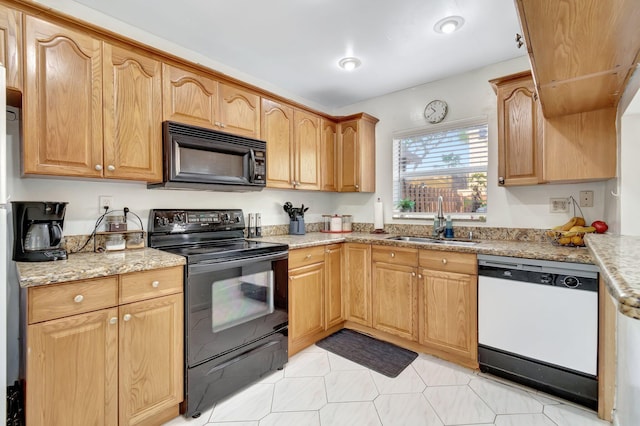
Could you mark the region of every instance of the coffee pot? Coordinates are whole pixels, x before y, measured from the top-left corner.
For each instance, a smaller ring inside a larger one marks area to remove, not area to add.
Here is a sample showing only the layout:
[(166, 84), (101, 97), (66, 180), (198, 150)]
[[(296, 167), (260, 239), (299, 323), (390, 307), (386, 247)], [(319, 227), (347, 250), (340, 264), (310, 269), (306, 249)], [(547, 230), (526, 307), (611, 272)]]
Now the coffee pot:
[(67, 202), (29, 201), (30, 202), (12, 202), (14, 234), (13, 260), (30, 262), (49, 261), (68, 258), (66, 250), (60, 247), (65, 213)]
[(25, 238), (24, 247), (25, 251), (45, 250), (51, 248), (55, 248), (59, 247), (62, 235), (62, 230), (59, 224), (54, 222), (52, 223), (32, 223), (28, 229)]

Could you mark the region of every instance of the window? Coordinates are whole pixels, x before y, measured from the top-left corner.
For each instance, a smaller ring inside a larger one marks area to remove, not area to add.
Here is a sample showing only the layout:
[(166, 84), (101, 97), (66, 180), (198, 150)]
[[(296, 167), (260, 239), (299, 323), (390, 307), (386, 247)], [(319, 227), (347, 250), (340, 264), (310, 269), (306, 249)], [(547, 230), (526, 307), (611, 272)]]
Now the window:
[(478, 120), (465, 120), (443, 126), (424, 128), (412, 131), (394, 133), (393, 145), (393, 190), (395, 217), (431, 217), (437, 210), (438, 197), (443, 196), (443, 212), (459, 219), (485, 220), (487, 208), (488, 127), (486, 118)]

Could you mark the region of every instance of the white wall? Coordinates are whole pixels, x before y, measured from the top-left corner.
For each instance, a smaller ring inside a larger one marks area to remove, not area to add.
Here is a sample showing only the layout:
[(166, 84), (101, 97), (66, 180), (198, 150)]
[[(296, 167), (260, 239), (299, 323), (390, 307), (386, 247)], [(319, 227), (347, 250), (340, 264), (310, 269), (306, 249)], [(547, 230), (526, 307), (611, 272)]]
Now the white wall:
[[(594, 190), (594, 208), (582, 208), (588, 222), (604, 218), (604, 194), (606, 183), (600, 182), (580, 184), (544, 185), (505, 188), (497, 186), (497, 100), (488, 80), (530, 68), (527, 57), (520, 57), (466, 73), (383, 96), (343, 108), (335, 113), (339, 115), (364, 111), (380, 119), (376, 129), (376, 183), (377, 193), (367, 199), (344, 196), (338, 201), (344, 213), (353, 213), (364, 208), (368, 214), (368, 221), (372, 221), (373, 202), (378, 195), (385, 203), (385, 218), (390, 218), (392, 213), (392, 131), (428, 126), (423, 114), (426, 103), (434, 99), (443, 99), (449, 104), (449, 112), (445, 122), (484, 116), (488, 118), (489, 128), (489, 147), (488, 202), (487, 226), (539, 228), (547, 228), (564, 223), (572, 214), (549, 214), (549, 197), (567, 197), (572, 195), (578, 200), (579, 190)], [(407, 221), (398, 219), (396, 223), (407, 223)]]

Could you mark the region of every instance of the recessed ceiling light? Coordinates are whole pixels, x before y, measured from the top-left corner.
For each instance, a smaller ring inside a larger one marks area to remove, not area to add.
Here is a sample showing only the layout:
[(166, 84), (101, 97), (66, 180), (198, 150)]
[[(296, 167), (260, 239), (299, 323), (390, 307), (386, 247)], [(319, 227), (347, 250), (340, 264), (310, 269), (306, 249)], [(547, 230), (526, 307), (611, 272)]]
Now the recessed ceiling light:
[(434, 26), (434, 30), (439, 33), (449, 34), (461, 28), (465, 22), (463, 18), (459, 16), (448, 16), (438, 21)]
[(355, 69), (361, 65), (361, 61), (357, 58), (353, 57), (346, 57), (339, 60), (338, 65), (343, 69), (347, 71), (351, 71)]

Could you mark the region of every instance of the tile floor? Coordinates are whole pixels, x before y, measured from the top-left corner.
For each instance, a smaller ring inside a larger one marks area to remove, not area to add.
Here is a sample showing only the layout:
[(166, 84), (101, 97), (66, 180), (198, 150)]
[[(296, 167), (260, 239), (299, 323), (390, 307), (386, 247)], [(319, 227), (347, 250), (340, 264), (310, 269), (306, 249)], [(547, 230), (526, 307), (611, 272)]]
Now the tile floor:
[(593, 412), (523, 387), (422, 354), (396, 378), (391, 379), (322, 349), (314, 345), (293, 356), (283, 371), (279, 371), (219, 403), (196, 419), (175, 418), (164, 426), (186, 425), (191, 426), (214, 425), (237, 426), (320, 426), (383, 425), (387, 426), (454, 425), (541, 426), (585, 426), (608, 425)]

